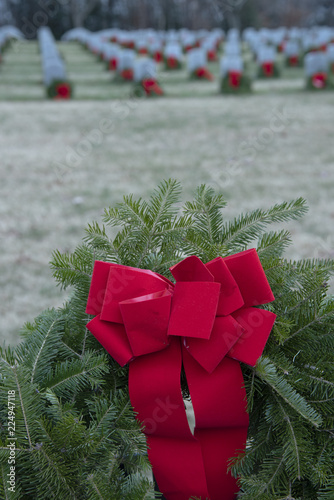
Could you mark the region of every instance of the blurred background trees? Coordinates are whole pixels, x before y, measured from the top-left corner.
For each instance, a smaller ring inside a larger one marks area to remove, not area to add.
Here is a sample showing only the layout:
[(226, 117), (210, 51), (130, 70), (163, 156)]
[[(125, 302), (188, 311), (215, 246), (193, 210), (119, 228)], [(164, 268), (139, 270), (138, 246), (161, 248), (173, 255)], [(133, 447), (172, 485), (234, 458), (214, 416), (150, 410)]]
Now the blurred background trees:
[(258, 27), (262, 26), (273, 28), (280, 26), (308, 26), (325, 24), (334, 25), (334, 0), (268, 0), (0, 0), (0, 25), (12, 24), (23, 30), (28, 38), (34, 38), (38, 27), (48, 24), (56, 37), (74, 27), (83, 26), (93, 31), (113, 27), (125, 29), (140, 29), (151, 27), (155, 29), (178, 29), (182, 27), (193, 29), (221, 27), (227, 29), (234, 27), (241, 29), (250, 26)]

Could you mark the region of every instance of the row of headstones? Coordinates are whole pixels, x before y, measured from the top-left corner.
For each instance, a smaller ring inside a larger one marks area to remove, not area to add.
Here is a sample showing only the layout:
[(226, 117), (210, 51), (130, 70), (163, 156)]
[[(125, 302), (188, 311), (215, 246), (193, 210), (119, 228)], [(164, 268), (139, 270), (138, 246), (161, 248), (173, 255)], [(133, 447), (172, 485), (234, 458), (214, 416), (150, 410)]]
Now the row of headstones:
[[(77, 40), (87, 47), (91, 52), (107, 62), (109, 69), (115, 70), (118, 79), (140, 81), (148, 78), (156, 80), (157, 76), (157, 71), (155, 63), (146, 58), (137, 58), (136, 54), (147, 54), (147, 51), (126, 48), (118, 42), (110, 42), (108, 38), (112, 33), (104, 31), (97, 33), (92, 33), (84, 29), (77, 29), (67, 33), (63, 38), (69, 40)], [(223, 91), (241, 91), (250, 90), (251, 78), (244, 69), (243, 48), (238, 30), (230, 30), (227, 35), (223, 47), (223, 56), (220, 61), (220, 71), (221, 87)], [(305, 69), (308, 86), (319, 88), (328, 86), (330, 82), (328, 73), (333, 66), (334, 52), (334, 44), (329, 43), (326, 47), (326, 52), (318, 51), (305, 55)], [(257, 62), (257, 75), (265, 77), (278, 77), (280, 73), (280, 66), (277, 61), (277, 47), (269, 43), (268, 38), (263, 37), (262, 43), (257, 46), (257, 50), (254, 54)], [(207, 47), (200, 44), (199, 48), (187, 48), (187, 62), (188, 72), (190, 76), (212, 80), (213, 76), (208, 69), (207, 63), (210, 59)], [(180, 43), (167, 37), (162, 53), (157, 58), (152, 48), (149, 52), (155, 61), (163, 60), (167, 69), (178, 69), (182, 67), (184, 54)], [(221, 44), (223, 39), (222, 34), (215, 31), (214, 36), (214, 46), (210, 51), (217, 58), (216, 52)], [(250, 31), (244, 34), (245, 38), (249, 37)], [(212, 44), (212, 34), (209, 35)]]
[[(201, 30), (194, 32), (185, 29), (177, 31), (155, 31), (151, 29), (145, 30), (127, 31), (115, 29), (109, 29), (94, 33), (98, 44), (100, 40), (113, 42), (124, 48), (132, 49), (141, 54), (150, 54), (158, 58), (161, 57), (165, 46), (176, 44), (180, 49), (181, 53), (200, 46), (207, 50), (207, 52), (215, 52), (218, 43), (224, 39), (225, 34), (223, 30), (217, 29), (211, 31)], [(81, 28), (77, 28), (64, 34), (62, 40), (68, 41), (77, 39), (77, 37), (83, 38), (85, 35), (90, 38), (92, 33)]]
[(45, 86), (48, 97), (56, 99), (69, 99), (72, 94), (72, 87), (67, 78), (65, 63), (59, 51), (52, 33), (49, 27), (41, 27), (38, 31), (38, 38), (43, 76), (43, 82)]
[(19, 40), (24, 38), (23, 34), (16, 27), (9, 25), (5, 25), (7, 26), (0, 27), (0, 63), (2, 60), (2, 55), (8, 46), (11, 40)]
[[(333, 28), (325, 27), (301, 28), (292, 28), (280, 27), (282, 28), (272, 29), (263, 28), (259, 30), (252, 28), (245, 29), (242, 34), (237, 29), (231, 29), (226, 33), (222, 30), (218, 28), (211, 31), (205, 30), (201, 30), (193, 31), (186, 29), (163, 31), (156, 31), (152, 29), (129, 31), (112, 28), (100, 31), (96, 35), (117, 43), (122, 47), (134, 49), (139, 52), (148, 52), (156, 50), (161, 50), (166, 44), (173, 43), (179, 43), (183, 51), (185, 51), (201, 46), (208, 49), (215, 48), (215, 42), (219, 39), (227, 39), (232, 40), (239, 39), (245, 41), (255, 49), (258, 44), (270, 44), (276, 46), (281, 52), (288, 40), (300, 42), (303, 50), (306, 51), (316, 47), (324, 46), (334, 39), (334, 33)], [(71, 30), (63, 36), (63, 40), (69, 40), (76, 36), (76, 30)]]
[(247, 42), (252, 49), (252, 50), (256, 51), (258, 45), (266, 44), (275, 46), (279, 52), (295, 52), (297, 49), (305, 53), (311, 50), (325, 48), (327, 44), (332, 42), (334, 39), (334, 29), (326, 26), (320, 26), (322, 27), (302, 28), (294, 28), (288, 29), (284, 27), (272, 30), (263, 28), (264, 29), (256, 30), (253, 28), (248, 28), (243, 31), (242, 36), (243, 40)]

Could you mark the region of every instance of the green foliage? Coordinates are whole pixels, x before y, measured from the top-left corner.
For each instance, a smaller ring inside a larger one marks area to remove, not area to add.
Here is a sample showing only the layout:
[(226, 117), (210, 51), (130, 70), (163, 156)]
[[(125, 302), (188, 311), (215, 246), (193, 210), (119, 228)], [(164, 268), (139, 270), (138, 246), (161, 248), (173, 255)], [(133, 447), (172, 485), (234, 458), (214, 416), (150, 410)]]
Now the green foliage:
[[(154, 498), (153, 486), (144, 474), (149, 470), (145, 440), (131, 408), (127, 387), (127, 368), (121, 368), (87, 330), (85, 309), (94, 261), (98, 259), (152, 270), (171, 278), (169, 267), (187, 255), (196, 254), (205, 261), (238, 252), (250, 246), (256, 247), (276, 299), (265, 307), (278, 315), (264, 354), (255, 367), (242, 366), (250, 415), (250, 423), (246, 452), (231, 462), (232, 473), (240, 477), (240, 498), (247, 500), (309, 499), (333, 499), (334, 338), (333, 333), (334, 300), (328, 294), (329, 278), (334, 266), (332, 260), (307, 260), (292, 262), (284, 259), (283, 253), (291, 238), (286, 229), (266, 232), (268, 225), (295, 219), (306, 213), (305, 201), (301, 199), (277, 205), (268, 210), (259, 209), (228, 222), (223, 219), (224, 198), (206, 186), (199, 186), (193, 200), (180, 206), (181, 187), (174, 179), (161, 183), (148, 201), (127, 196), (121, 204), (105, 211), (102, 224), (95, 222), (89, 225), (83, 242), (70, 256), (54, 252), (51, 266), (58, 285), (73, 289), (68, 301), (61, 309), (45, 311), (22, 330), (22, 342), (15, 348), (0, 348), (0, 497), (29, 499), (60, 498), (134, 500)], [(7, 393), (15, 389), (16, 493), (9, 496), (6, 487), (8, 468), (8, 408)]]
[(229, 75), (227, 75), (222, 78), (221, 77), (220, 86), (220, 90), (222, 93), (239, 94), (247, 94), (251, 92), (252, 88), (252, 81), (251, 77), (247, 74), (243, 73), (240, 78), (240, 81), (238, 86), (233, 88), (230, 84), (229, 79)]

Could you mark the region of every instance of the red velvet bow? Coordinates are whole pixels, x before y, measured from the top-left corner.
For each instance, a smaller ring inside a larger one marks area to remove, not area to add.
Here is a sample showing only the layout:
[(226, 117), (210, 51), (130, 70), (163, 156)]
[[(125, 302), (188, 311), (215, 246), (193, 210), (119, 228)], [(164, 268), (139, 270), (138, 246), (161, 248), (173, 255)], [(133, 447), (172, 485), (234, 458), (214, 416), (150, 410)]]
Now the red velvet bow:
[(290, 56), (289, 59), (289, 64), (292, 66), (297, 66), (299, 62), (299, 57), (296, 55), (292, 56)]
[(118, 63), (118, 59), (114, 57), (109, 60), (109, 70), (112, 70), (113, 71), (117, 69)]
[(324, 88), (326, 87), (327, 79), (327, 74), (325, 73), (317, 73), (312, 76), (312, 83), (315, 88)]
[(265, 76), (269, 77), (273, 76), (274, 72), (274, 63), (272, 62), (264, 62), (262, 65), (263, 72)]
[(209, 61), (217, 61), (217, 55), (215, 50), (208, 50), (207, 52), (207, 56)]
[[(237, 491), (236, 481), (227, 471), (228, 459), (245, 446), (248, 424), (246, 409), (246, 398), (239, 361), (254, 365), (261, 355), (276, 317), (272, 312), (255, 307), (275, 300), (255, 249), (224, 258), (219, 257), (204, 265), (197, 256), (188, 257), (170, 269), (175, 279), (175, 284), (164, 277), (151, 271), (98, 261), (95, 263), (86, 312), (97, 316), (88, 323), (87, 327), (117, 362), (122, 365), (130, 362), (129, 384), (130, 398), (140, 421), (144, 423), (149, 447), (149, 457), (160, 488), (168, 500), (188, 500), (192, 495), (213, 500), (231, 500)], [(180, 375), (182, 363), (185, 371), (196, 417), (196, 427), (193, 436), (188, 426), (180, 388)]]
[(121, 71), (121, 77), (125, 80), (133, 80), (133, 69), (129, 68)]
[(195, 74), (200, 78), (204, 78), (210, 80), (210, 81), (214, 80), (214, 76), (212, 74), (208, 69), (204, 67), (200, 67), (195, 70)]
[(55, 88), (56, 92), (55, 99), (70, 99), (71, 95), (71, 88), (69, 84), (65, 83), (59, 83), (61, 84), (57, 84)]
[(146, 95), (155, 95), (153, 94), (159, 95), (163, 95), (163, 91), (156, 81), (156, 80), (151, 78), (147, 78), (142, 81), (142, 85), (146, 93)]
[(179, 63), (177, 59), (174, 57), (168, 57), (166, 61), (167, 63), (168, 68), (173, 69), (179, 68), (178, 67)]
[(160, 51), (156, 51), (153, 56), (154, 60), (158, 63), (160, 63), (162, 61), (163, 57), (162, 52)]
[(235, 88), (239, 88), (242, 74), (241, 72), (233, 71), (229, 71), (228, 75), (230, 88), (231, 87)]

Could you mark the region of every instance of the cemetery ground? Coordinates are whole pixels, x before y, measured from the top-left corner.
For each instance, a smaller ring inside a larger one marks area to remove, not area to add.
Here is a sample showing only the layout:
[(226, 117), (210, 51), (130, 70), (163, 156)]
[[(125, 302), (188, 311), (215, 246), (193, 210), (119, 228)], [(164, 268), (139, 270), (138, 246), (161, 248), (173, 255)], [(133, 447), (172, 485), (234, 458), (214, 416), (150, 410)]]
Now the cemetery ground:
[(171, 177), (177, 178), (183, 183), (183, 200), (190, 199), (196, 186), (205, 182), (224, 194), (228, 203), (224, 218), (229, 219), (249, 210), (267, 208), (276, 203), (302, 196), (307, 200), (310, 210), (304, 218), (286, 226), (292, 232), (292, 244), (286, 254), (290, 258), (334, 257), (334, 201), (333, 196), (334, 174), (333, 118), (334, 92), (305, 92), (303, 69), (284, 69), (281, 79), (255, 81), (252, 94), (243, 96), (226, 96), (218, 93), (218, 62), (209, 65), (216, 78), (213, 82), (189, 81), (185, 70), (170, 73), (159, 70), (159, 80), (166, 94), (163, 98), (131, 98), (131, 84), (115, 84), (103, 64), (76, 43), (61, 44), (61, 50), (66, 60), (69, 78), (74, 84), (74, 99), (70, 101), (47, 101), (43, 89), (37, 43), (27, 41), (9, 49), (0, 68), (0, 165), (1, 172), (0, 195), (0, 311), (2, 322), (0, 341), (13, 344), (17, 343), (19, 329), (25, 321), (30, 321), (46, 307), (58, 307), (69, 294), (56, 288), (48, 263), (53, 250), (72, 251), (81, 242), (87, 222), (100, 221), (103, 209), (122, 200), (123, 194), (148, 197), (160, 180)]

